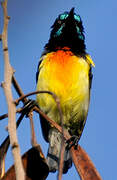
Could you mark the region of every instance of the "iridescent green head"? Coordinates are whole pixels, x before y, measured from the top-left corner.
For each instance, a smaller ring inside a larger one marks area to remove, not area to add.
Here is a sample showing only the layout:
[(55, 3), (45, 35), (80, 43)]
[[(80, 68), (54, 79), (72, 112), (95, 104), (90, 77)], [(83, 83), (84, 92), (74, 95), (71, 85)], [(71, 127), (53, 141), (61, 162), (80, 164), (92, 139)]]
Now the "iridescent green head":
[(46, 46), (46, 47), (49, 46), (51, 47), (52, 46), (52, 42), (56, 47), (62, 47), (66, 46), (72, 49), (73, 50), (77, 51), (77, 48), (82, 49), (84, 51), (85, 51), (85, 47), (84, 40), (85, 40), (84, 33), (84, 29), (82, 23), (81, 17), (75, 13), (74, 12), (74, 8), (73, 8), (69, 11), (71, 12), (65, 12), (59, 15), (55, 21), (52, 27), (52, 31), (51, 31), (49, 43)]
[(52, 27), (53, 28), (52, 31), (51, 35), (55, 37), (60, 36), (61, 36), (63, 32), (63, 34), (67, 33), (70, 37), (70, 35), (72, 36), (74, 32), (74, 36), (76, 32), (76, 34), (79, 39), (84, 40), (84, 36), (83, 31), (82, 21), (80, 16), (74, 13), (74, 8), (72, 8), (70, 12), (64, 12), (64, 13), (59, 15)]

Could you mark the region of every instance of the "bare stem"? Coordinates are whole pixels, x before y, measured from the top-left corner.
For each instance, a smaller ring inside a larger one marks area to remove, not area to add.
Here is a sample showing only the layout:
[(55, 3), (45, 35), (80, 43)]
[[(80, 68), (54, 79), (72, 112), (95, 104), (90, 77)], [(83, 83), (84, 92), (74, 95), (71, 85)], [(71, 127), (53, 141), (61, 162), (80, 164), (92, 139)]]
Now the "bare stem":
[[(4, 114), (0, 116), (0, 121), (6, 118), (8, 118), (8, 113)], [(22, 108), (18, 108), (16, 111), (16, 113), (21, 113), (23, 109)]]
[(7, 41), (8, 27), (8, 23), (10, 18), (9, 17), (7, 13), (7, 0), (3, 1), (2, 3), (4, 18), (4, 25), (2, 35), (2, 42), (3, 46), (4, 60), (5, 67), (4, 74), (4, 81), (2, 84), (2, 86), (4, 89), (5, 94), (8, 106), (8, 117), (9, 119), (8, 124), (8, 128), (10, 140), (11, 148), (12, 146), (12, 151), (14, 159), (15, 168), (16, 172), (16, 180), (24, 180), (25, 178), (25, 174), (24, 172), (22, 163), (20, 155), (20, 148), (19, 148), (17, 136), (16, 131), (16, 117), (15, 119), (16, 113), (16, 107), (13, 101), (13, 99), (11, 87), (12, 78), (14, 71), (10, 64), (9, 57)]
[[(80, 145), (78, 145), (77, 149), (74, 149), (74, 147), (71, 148), (70, 151), (72, 158), (73, 161), (77, 171), (79, 174), (81, 179), (84, 180), (102, 180), (102, 179), (100, 175), (96, 169), (90, 158), (86, 152), (82, 149)], [(40, 114), (54, 127), (60, 132), (62, 133), (62, 129), (56, 122), (52, 120), (38, 108), (36, 107), (32, 110), (34, 110)], [(65, 129), (64, 131), (64, 136), (65, 140), (67, 140), (71, 138), (71, 136), (69, 134)]]
[[(76, 169), (80, 176), (82, 180), (86, 180), (84, 179), (91, 180), (89, 179), (101, 180), (101, 177), (95, 167), (87, 154), (80, 146), (79, 144), (77, 149), (73, 149), (75, 148), (73, 146), (70, 150), (72, 157), (72, 159), (75, 165)], [(34, 111), (40, 114), (54, 127), (60, 132), (62, 133), (62, 129), (56, 122), (52, 120), (45, 114), (36, 106), (33, 108), (33, 112)], [(22, 94), (22, 97), (16, 100), (15, 103), (19, 102), (21, 100), (22, 102), (22, 99), (28, 96), (33, 95), (39, 93), (37, 92), (32, 92), (30, 93), (29, 93), (25, 95)], [(65, 131), (67, 130), (64, 130), (64, 139), (67, 140), (72, 137)], [(19, 111), (20, 112), (22, 112), (23, 109)]]
[[(63, 171), (64, 156), (65, 147), (64, 140), (64, 132), (63, 119), (62, 108), (61, 110), (60, 102), (59, 98), (52, 92), (48, 91), (34, 91), (36, 92), (32, 92), (25, 95), (23, 95), (18, 99), (14, 102), (17, 104), (20, 103), (18, 102), (25, 99), (23, 98), (25, 98), (32, 95), (36, 94), (47, 93), (51, 95), (54, 99), (57, 105), (58, 111), (59, 111), (60, 119), (62, 130), (62, 134), (61, 147), (60, 160), (58, 174), (58, 180), (61, 180)], [(30, 117), (31, 126), (32, 124), (31, 118)], [(30, 128), (33, 130), (33, 127)], [(34, 137), (34, 133), (33, 136), (31, 137)]]
[(63, 171), (64, 159), (65, 146), (64, 139), (63, 130), (62, 132), (62, 136), (61, 147), (60, 160), (58, 174), (58, 180), (61, 180), (62, 178)]
[(30, 120), (31, 134), (31, 142), (33, 147), (36, 147), (38, 143), (37, 142), (34, 128), (33, 117), (33, 111), (31, 111), (28, 116)]
[(59, 113), (60, 115), (60, 119), (62, 131), (61, 147), (60, 158), (60, 160), (58, 172), (58, 180), (61, 180), (62, 178), (63, 171), (64, 159), (65, 146), (64, 139), (65, 141), (64, 136), (64, 126), (63, 122), (64, 122), (62, 110), (60, 105), (60, 101), (61, 100), (57, 99)]
[[(24, 96), (24, 94), (16, 79), (13, 74), (12, 81), (13, 85), (16, 91), (19, 96)], [(23, 104), (24, 103), (28, 100), (25, 98), (23, 99), (22, 100)]]

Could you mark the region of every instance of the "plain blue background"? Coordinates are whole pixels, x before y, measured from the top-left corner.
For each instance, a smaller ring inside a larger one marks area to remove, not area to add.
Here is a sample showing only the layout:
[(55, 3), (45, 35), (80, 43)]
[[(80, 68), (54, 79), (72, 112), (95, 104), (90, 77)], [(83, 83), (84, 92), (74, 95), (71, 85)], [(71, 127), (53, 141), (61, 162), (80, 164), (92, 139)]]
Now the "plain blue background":
[[(117, 108), (116, 104), (117, 98), (116, 94), (117, 90), (117, 54), (116, 56), (117, 48), (117, 40), (116, 36), (117, 28), (117, 23), (116, 19), (117, 15), (117, 2), (114, 0), (105, 0), (101, 1), (93, 0), (88, 1), (82, 0), (45, 0), (41, 1), (37, 0), (33, 1), (27, 0), (22, 0), (18, 1), (12, 0), (8, 2), (8, 14), (11, 18), (9, 23), (8, 38), (8, 42), (10, 57), (10, 62), (16, 71), (15, 76), (21, 87), (25, 93), (35, 91), (36, 87), (35, 76), (39, 59), (45, 44), (49, 40), (50, 28), (57, 16), (65, 11), (69, 11), (73, 7), (75, 7), (75, 12), (79, 14), (82, 18), (85, 31), (87, 51), (92, 57), (95, 64), (95, 69), (92, 70), (94, 75), (91, 98), (91, 102), (86, 125), (83, 134), (79, 143), (87, 152), (104, 180), (113, 180), (117, 179), (117, 169), (116, 165), (117, 159), (116, 155), (117, 149), (116, 133), (117, 125), (116, 114)], [(30, 138), (30, 128), (28, 119), (24, 119), (18, 130), (18, 137), (20, 144), (22, 154), (31, 147)], [(38, 115), (34, 115), (35, 126), (38, 142), (41, 146), (46, 155), (48, 145), (42, 138), (40, 125)], [(7, 106), (5, 100), (3, 89), (0, 87), (0, 114), (7, 113)], [(7, 125), (7, 119), (0, 122), (0, 143), (3, 141), (7, 134), (5, 128)], [(71, 178), (75, 180), (79, 178), (74, 167), (68, 171), (68, 175), (63, 175), (63, 180), (70, 180)], [(0, 44), (0, 82), (3, 82), (3, 67), (4, 67), (1, 42)], [(10, 148), (6, 161), (6, 170), (10, 166), (13, 161)], [(2, 29), (2, 10), (0, 7), (0, 34)], [(47, 179), (49, 180), (56, 179), (56, 174), (50, 174)], [(17, 98), (16, 94), (13, 89), (14, 98)], [(31, 98), (35, 99), (35, 96)]]

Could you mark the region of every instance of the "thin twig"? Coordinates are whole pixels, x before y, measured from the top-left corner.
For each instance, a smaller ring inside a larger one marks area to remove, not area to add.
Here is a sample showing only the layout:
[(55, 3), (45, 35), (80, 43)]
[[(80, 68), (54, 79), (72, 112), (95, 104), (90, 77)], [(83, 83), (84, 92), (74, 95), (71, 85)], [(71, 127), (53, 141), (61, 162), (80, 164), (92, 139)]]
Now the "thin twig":
[(38, 143), (37, 142), (34, 128), (33, 117), (33, 111), (31, 111), (28, 116), (30, 120), (31, 132), (31, 141), (32, 147), (36, 147)]
[[(13, 74), (12, 81), (13, 85), (16, 91), (19, 96), (24, 96), (24, 94), (17, 81), (14, 75)], [(23, 98), (22, 101), (24, 103), (28, 100), (25, 98)]]
[[(54, 99), (57, 105), (57, 106), (59, 113), (60, 117), (60, 121), (62, 129), (62, 133), (61, 146), (60, 160), (59, 165), (58, 176), (58, 180), (61, 180), (63, 171), (64, 154), (65, 149), (64, 138), (64, 131), (63, 120), (63, 116), (60, 104), (60, 100), (59, 99), (53, 92), (49, 91), (34, 91), (36, 92), (32, 92), (25, 95), (23, 95), (18, 99), (14, 102), (16, 103), (17, 105), (20, 101), (29, 96), (37, 94), (46, 93), (50, 94)], [(30, 121), (31, 123), (31, 120)]]
[(0, 41), (2, 41), (2, 35), (0, 33)]
[[(76, 169), (80, 176), (82, 180), (87, 180), (85, 179), (90, 180), (90, 179), (95, 180), (101, 180), (101, 178), (98, 172), (92, 162), (87, 154), (80, 146), (79, 144), (77, 150), (75, 150), (73, 146), (70, 150), (72, 157), (72, 159), (75, 165)], [(38, 113), (42, 115), (48, 122), (60, 132), (62, 133), (62, 129), (56, 122), (52, 120), (43, 112), (36, 106), (32, 108), (34, 109), (33, 110)], [(14, 102), (19, 102), (19, 101), (26, 97), (31, 95), (38, 94), (38, 92), (31, 92), (33, 93), (29, 93), (21, 97)], [(67, 140), (72, 137), (68, 134), (68, 132), (64, 130), (64, 139)]]
[[(30, 112), (29, 112), (28, 116), (30, 121), (31, 133), (31, 143), (33, 147), (36, 147), (37, 146), (37, 142), (34, 128), (33, 117), (33, 111), (32, 111)], [(17, 81), (15, 77), (13, 75), (12, 82), (14, 87), (19, 96), (24, 96), (24, 94)], [(27, 99), (26, 97), (21, 100), (23, 101), (21, 102), (26, 103)]]
[[(2, 176), (3, 176), (5, 172), (5, 168), (3, 167), (5, 167), (4, 163), (5, 165), (5, 158), (9, 147), (10, 143), (9, 135), (8, 135), (0, 146), (0, 178), (2, 178)], [(19, 118), (16, 124), (17, 125), (17, 129), (19, 125), (23, 118), (25, 114), (23, 113), (22, 113)]]
[[(96, 180), (101, 180), (101, 178), (98, 172), (94, 166), (90, 159), (84, 150), (78, 145), (78, 149), (76, 151), (73, 146), (70, 151), (72, 156), (72, 159), (75, 165), (76, 169), (80, 176), (82, 180), (85, 180), (87, 176), (90, 179), (92, 177)], [(55, 122), (52, 120), (38, 108), (36, 107), (34, 107), (33, 110), (34, 110), (40, 114), (54, 127), (60, 132), (63, 133), (63, 131), (61, 127)], [(29, 93), (24, 96), (20, 97), (16, 102), (18, 102), (24, 98), (24, 97), (28, 97), (28, 96), (40, 93), (48, 93), (53, 95), (53, 93), (46, 91), (42, 92), (44, 91), (37, 91), (35, 92)], [(64, 134), (63, 135), (66, 140), (70, 139), (72, 137), (68, 134), (69, 133), (64, 130)], [(86, 163), (87, 162), (86, 166), (83, 166), (83, 165), (84, 159)], [(61, 172), (60, 174), (60, 179), (61, 177)], [(59, 107), (59, 103), (57, 102), (58, 103), (58, 107)], [(87, 171), (85, 171), (86, 169), (87, 167)]]
[(4, 19), (4, 25), (2, 35), (2, 40), (3, 48), (4, 58), (5, 68), (4, 83), (2, 83), (2, 86), (4, 89), (5, 94), (8, 105), (8, 115), (9, 119), (8, 124), (8, 129), (10, 138), (10, 142), (12, 149), (13, 156), (14, 158), (16, 174), (16, 179), (19, 180), (24, 180), (25, 178), (25, 174), (23, 168), (21, 159), (20, 154), (20, 148), (19, 148), (17, 136), (16, 131), (16, 122), (15, 118), (16, 112), (16, 107), (14, 103), (13, 102), (12, 92), (11, 88), (11, 84), (12, 78), (14, 71), (10, 64), (9, 57), (7, 41), (8, 27), (8, 23), (10, 18), (9, 17), (7, 13), (7, 0), (6, 0), (2, 2), (3, 11)]
[[(75, 165), (76, 169), (80, 176), (82, 180), (92, 180), (90, 179), (95, 180), (101, 180), (101, 178), (98, 172), (92, 162), (87, 154), (80, 146), (79, 144), (77, 150), (75, 150), (73, 146), (70, 150), (72, 157), (72, 159)], [(56, 122), (52, 120), (36, 106), (32, 109), (42, 115), (48, 122), (60, 132), (62, 133), (62, 129)], [(24, 96), (20, 97), (16, 102), (19, 102), (21, 100), (25, 97), (27, 97), (31, 95), (38, 94), (39, 92), (39, 91), (37, 91), (35, 92), (29, 93)], [(64, 136), (65, 140), (67, 140), (71, 138), (71, 137), (68, 133), (68, 132), (64, 130)], [(47, 91), (43, 92), (40, 92), (41, 93), (47, 93)], [(49, 93), (51, 94), (50, 91)]]
[[(79, 173), (81, 178), (86, 180), (91, 179), (100, 180), (101, 178), (91, 161), (86, 153), (85, 153), (79, 145), (77, 150), (76, 150), (72, 147), (70, 151), (71, 151), (72, 157), (74, 162), (76, 166), (76, 168)], [(0, 34), (0, 37), (4, 43), (3, 42), (3, 47), (4, 55), (5, 59), (9, 60), (8, 50), (7, 41), (7, 29), (9, 17), (7, 15), (7, 0), (4, 1), (6, 2), (1, 4), (6, 4), (5, 6), (3, 5), (5, 20), (3, 21), (7, 23), (5, 24), (4, 22), (4, 27), (5, 27), (3, 32), (1, 36)], [(59, 131), (62, 133), (63, 132), (61, 127), (45, 115), (41, 110), (36, 107), (33, 109), (37, 112), (38, 112)], [(9, 81), (10, 79), (10, 85), (11, 83), (11, 79), (13, 74), (13, 70), (8, 62), (5, 61), (5, 65), (8, 64), (10, 68), (9, 68), (11, 76), (10, 74), (9, 78), (5, 73), (5, 80), (8, 78)], [(15, 105), (13, 103), (12, 98), (11, 98), (9, 102), (8, 101), (8, 106), (12, 105), (13, 107), (14, 113), (15, 111)], [(70, 138), (70, 136), (65, 130), (64, 135), (64, 137), (66, 140)], [(9, 120), (11, 118), (12, 114), (10, 110), (8, 112), (9, 116)], [(6, 80), (4, 84), (3, 83), (4, 89), (7, 87), (5, 84), (7, 82)], [(21, 178), (22, 173), (20, 173), (20, 178), (18, 178), (23, 180), (22, 176)], [(12, 97), (12, 94), (11, 92), (9, 97), (9, 98)], [(85, 166), (82, 165), (83, 162), (85, 162)], [(6, 92), (6, 96), (8, 99), (8, 95)], [(19, 165), (18, 163), (18, 167), (19, 169)], [(9, 130), (10, 132), (10, 127)], [(9, 109), (11, 109), (10, 107)]]
[(8, 113), (4, 114), (0, 116), (0, 121), (8, 117)]
[[(37, 94), (46, 93), (50, 94), (54, 99), (57, 105), (57, 106), (59, 113), (60, 117), (60, 121), (62, 129), (62, 133), (61, 146), (60, 160), (59, 163), (58, 178), (58, 180), (61, 180), (63, 171), (64, 157), (65, 146), (64, 141), (64, 131), (63, 120), (63, 116), (60, 104), (60, 100), (59, 99), (53, 92), (47, 91), (34, 91), (36, 92), (32, 92), (25, 95), (22, 95), (22, 96), (14, 102), (16, 103), (17, 105), (20, 101), (29, 96)], [(32, 126), (32, 122), (31, 117), (30, 120), (31, 126)], [(31, 127), (33, 133), (33, 129), (32, 128), (34, 127), (32, 127)], [(31, 136), (34, 137), (34, 134)]]
[[(102, 180), (101, 176), (100, 175), (96, 169), (94, 165), (87, 154), (81, 147), (79, 144), (76, 150), (73, 146), (70, 150), (70, 151), (72, 158), (73, 161), (77, 171), (79, 174), (82, 180)], [(43, 116), (47, 121), (61, 133), (62, 133), (62, 129), (56, 122), (52, 120), (37, 107), (34, 107), (33, 110), (37, 112)], [(65, 129), (64, 131), (64, 136), (65, 140), (67, 140), (71, 138), (71, 137), (67, 131)]]
[[(92, 162), (86, 153), (80, 146), (81, 145), (78, 145), (78, 149), (76, 150), (72, 147), (70, 151), (72, 156), (72, 159), (75, 165), (76, 169), (80, 176), (82, 180), (87, 180), (85, 179), (89, 180), (92, 179), (97, 180), (101, 180), (101, 178), (98, 172), (94, 166)], [(32, 109), (42, 115), (48, 122), (60, 132), (62, 133), (62, 129), (57, 123), (52, 120), (37, 107), (36, 106)], [(29, 93), (24, 96), (22, 93), (22, 97), (20, 97), (17, 101), (17, 102), (21, 100), (26, 97), (30, 96), (31, 95), (38, 94), (38, 92), (31, 92), (33, 93)], [(70, 135), (65, 130), (64, 135), (64, 137), (67, 141), (70, 137)]]
[(58, 180), (61, 180), (62, 178), (63, 171), (64, 159), (65, 145), (64, 139), (65, 141), (64, 136), (64, 126), (63, 122), (64, 122), (62, 110), (60, 105), (60, 101), (58, 97), (57, 102), (58, 100), (58, 108), (60, 116), (60, 121), (62, 129), (62, 133), (61, 144), (60, 159), (59, 163), (58, 176)]
[[(37, 142), (34, 128), (33, 117), (33, 111), (32, 111), (30, 112), (29, 112), (28, 116), (30, 120), (31, 134), (31, 143), (33, 147), (36, 147), (37, 146)], [(15, 77), (13, 75), (12, 82), (14, 87), (19, 96), (24, 96), (24, 94), (17, 81)], [(26, 103), (27, 99), (26, 97), (21, 100), (23, 101), (21, 102)]]
[[(59, 166), (58, 173), (57, 177), (58, 175), (58, 180), (61, 180), (62, 178), (63, 171), (64, 159), (65, 145), (64, 140), (64, 136), (62, 132), (62, 137), (61, 146), (60, 157), (60, 161)], [(63, 130), (62, 131), (63, 133)]]
[(58, 105), (58, 98), (53, 92), (49, 91), (33, 91), (35, 92), (28, 93), (24, 95), (24, 94), (18, 98), (18, 99), (14, 101), (14, 103), (19, 104), (19, 102), (26, 98), (27, 97), (38, 94), (42, 94), (40, 93), (44, 94), (42, 93), (47, 93), (53, 96), (53, 97), (57, 103)]
[[(47, 93), (51, 95), (54, 99), (57, 105), (57, 107), (59, 111), (60, 116), (60, 120), (63, 126), (63, 119), (62, 110), (61, 110), (59, 98), (56, 96), (57, 95), (50, 91), (33, 91), (35, 92), (28, 93), (24, 95), (22, 95), (22, 96), (13, 102), (17, 105), (18, 105), (20, 101), (21, 101), (25, 98), (31, 96), (32, 95), (39, 94), (43, 93), (41, 94), (46, 93)], [(61, 133), (63, 133), (62, 131)]]
[[(0, 116), (0, 121), (6, 118), (8, 118), (8, 113), (4, 114)], [(18, 108), (16, 111), (16, 113), (21, 113), (23, 109), (24, 108)]]
[[(4, 174), (4, 168), (5, 158), (9, 147), (10, 143), (9, 135), (8, 135), (0, 146), (0, 178), (2, 178)], [(17, 129), (19, 125), (23, 118), (25, 114), (23, 113), (22, 113), (19, 118), (17, 122)]]
[[(34, 128), (33, 117), (33, 111), (32, 111), (30, 112), (29, 112), (28, 116), (30, 121), (31, 133), (31, 143), (33, 147), (36, 147), (37, 146), (37, 142)], [(24, 96), (24, 94), (16, 79), (13, 75), (12, 82), (14, 87), (19, 96)], [(28, 100), (25, 96), (22, 100), (23, 103), (26, 103)]]

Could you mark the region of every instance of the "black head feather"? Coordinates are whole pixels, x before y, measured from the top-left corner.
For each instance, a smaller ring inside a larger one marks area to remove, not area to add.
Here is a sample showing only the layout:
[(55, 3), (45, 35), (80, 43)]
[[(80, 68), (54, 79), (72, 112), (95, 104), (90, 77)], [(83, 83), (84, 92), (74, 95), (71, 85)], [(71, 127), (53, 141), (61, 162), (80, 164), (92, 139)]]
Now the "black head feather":
[(47, 51), (55, 51), (59, 48), (67, 47), (71, 49), (72, 52), (78, 55), (84, 55), (85, 53), (85, 45), (84, 41), (85, 41), (84, 33), (84, 29), (82, 23), (81, 17), (78, 15), (74, 13), (74, 8), (73, 8), (69, 11), (71, 12), (64, 12), (64, 13), (59, 15), (58, 17), (55, 21), (51, 28), (52, 28), (52, 30), (50, 36), (49, 42), (46, 44), (45, 49)]

